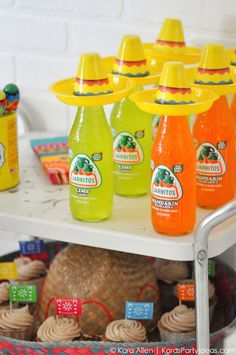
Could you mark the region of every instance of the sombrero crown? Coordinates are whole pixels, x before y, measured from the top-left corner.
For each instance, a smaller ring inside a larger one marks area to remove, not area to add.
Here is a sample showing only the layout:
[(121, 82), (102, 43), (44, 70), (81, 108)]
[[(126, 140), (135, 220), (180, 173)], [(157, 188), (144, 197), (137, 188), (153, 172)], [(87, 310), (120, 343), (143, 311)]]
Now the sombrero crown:
[(107, 76), (102, 64), (101, 57), (96, 53), (88, 53), (81, 55), (76, 78), (75, 79), (73, 91), (75, 95), (79, 96), (83, 96), (102, 95), (112, 93)]
[(194, 102), (192, 97), (191, 90), (188, 80), (187, 74), (183, 64), (179, 62), (168, 62), (170, 63), (165, 63), (162, 71), (160, 79), (158, 88), (156, 92), (155, 98), (155, 102), (161, 104), (169, 104), (173, 105), (180, 104), (178, 105), (186, 104), (190, 104)]
[(166, 18), (162, 26), (159, 34), (156, 40), (156, 42), (155, 47), (161, 50), (169, 52), (176, 52), (181, 51), (182, 48), (185, 47), (185, 42), (183, 30), (181, 21), (178, 19), (174, 19)]
[(213, 44), (206, 44), (204, 47), (199, 66), (195, 75), (195, 84), (210, 85), (223, 85), (234, 84), (231, 76), (227, 58), (225, 52), (223, 45)]
[(125, 35), (122, 39), (118, 53), (114, 63), (112, 73), (115, 74), (123, 75), (131, 77), (146, 77), (149, 73), (143, 47), (141, 41), (139, 37), (135, 35)]

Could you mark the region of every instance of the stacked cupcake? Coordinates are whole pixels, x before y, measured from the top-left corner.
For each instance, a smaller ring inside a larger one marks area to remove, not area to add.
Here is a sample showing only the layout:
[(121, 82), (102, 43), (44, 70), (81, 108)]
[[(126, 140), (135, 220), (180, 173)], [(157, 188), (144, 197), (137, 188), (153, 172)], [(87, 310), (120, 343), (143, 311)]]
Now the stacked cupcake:
[(38, 260), (32, 260), (28, 257), (23, 256), (18, 258), (14, 260), (17, 266), (18, 273), (19, 275), (19, 279), (13, 282), (13, 283), (17, 284), (36, 285), (37, 289), (37, 299), (39, 299), (41, 290), (44, 282), (47, 270), (46, 266), (45, 265), (42, 261)]
[(176, 286), (180, 281), (188, 278), (190, 272), (189, 267), (187, 262), (170, 260), (161, 259), (157, 259), (153, 264), (154, 271), (155, 271), (158, 282), (160, 288), (161, 302), (163, 310), (169, 310), (178, 305), (178, 300), (175, 295), (174, 291)]
[(34, 330), (34, 317), (30, 314), (29, 310), (28, 305), (24, 307), (16, 309), (4, 310), (0, 310), (0, 336), (9, 337), (16, 339), (25, 340), (31, 340)]

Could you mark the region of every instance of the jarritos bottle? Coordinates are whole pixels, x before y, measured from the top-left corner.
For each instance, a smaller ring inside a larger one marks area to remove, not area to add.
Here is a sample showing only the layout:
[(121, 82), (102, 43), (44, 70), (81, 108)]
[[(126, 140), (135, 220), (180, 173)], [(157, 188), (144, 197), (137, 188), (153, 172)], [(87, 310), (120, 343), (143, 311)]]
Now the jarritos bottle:
[(78, 110), (75, 121), (69, 136), (69, 146), (70, 168), (69, 176), (70, 190), (70, 206), (73, 217), (80, 220), (87, 221), (97, 221), (109, 218), (111, 214), (113, 202), (113, 183), (112, 160), (112, 135), (102, 105), (115, 102), (122, 99), (126, 96), (133, 85), (133, 83), (125, 78), (115, 78), (110, 75), (108, 78), (102, 65), (101, 59), (99, 55), (95, 53), (89, 53), (81, 56), (76, 79), (66, 79), (56, 83), (51, 86), (52, 91), (62, 102), (72, 105), (78, 106)]
[(217, 97), (214, 93), (201, 90), (197, 91), (190, 88), (185, 69), (182, 63), (173, 63), (165, 63), (161, 76), (158, 88), (144, 91), (133, 94), (130, 98), (135, 101), (139, 108), (154, 114), (162, 115), (161, 122), (155, 139), (153, 143), (151, 156), (152, 162), (151, 200), (152, 220), (153, 227), (157, 232), (173, 236), (177, 236), (191, 232), (194, 228), (196, 216), (196, 149), (191, 134), (186, 116), (190, 114), (207, 110), (212, 104)]
[(236, 83), (233, 82), (227, 62), (223, 46), (219, 45), (205, 45), (200, 64), (195, 76), (195, 84), (203, 88), (205, 87), (210, 89), (221, 96), (208, 111), (198, 115), (193, 128), (193, 135), (197, 145), (197, 202), (199, 206), (207, 208), (215, 208), (220, 206), (234, 198), (235, 192), (235, 125), (225, 94), (236, 93)]
[[(185, 64), (189, 64), (198, 63), (200, 59), (201, 54), (201, 50), (198, 48), (191, 47), (186, 44), (185, 39), (182, 23), (180, 19), (166, 18), (163, 23), (161, 27), (160, 31), (156, 39), (155, 43), (144, 43), (143, 45), (146, 57), (151, 62), (153, 67), (160, 68), (164, 66), (164, 62), (179, 61)], [(153, 116), (153, 138), (155, 138), (160, 122), (160, 116)]]
[(18, 87), (14, 84), (7, 84), (1, 92), (0, 90), (0, 190), (4, 190), (12, 188), (19, 184), (19, 174), (18, 151), (17, 126), (17, 116), (16, 112), (19, 101), (19, 91)]
[[(149, 191), (150, 183), (150, 154), (152, 139), (152, 115), (139, 110), (135, 104), (126, 97), (120, 102), (115, 104), (111, 114), (111, 124), (113, 136), (114, 189), (115, 193), (128, 196), (136, 196), (145, 194)], [(135, 78), (136, 86), (133, 91), (140, 90), (142, 86), (157, 82), (160, 76), (151, 74), (152, 69), (148, 65), (145, 57), (140, 38), (134, 35), (127, 35), (123, 37), (116, 59), (113, 66), (113, 73), (115, 74)]]

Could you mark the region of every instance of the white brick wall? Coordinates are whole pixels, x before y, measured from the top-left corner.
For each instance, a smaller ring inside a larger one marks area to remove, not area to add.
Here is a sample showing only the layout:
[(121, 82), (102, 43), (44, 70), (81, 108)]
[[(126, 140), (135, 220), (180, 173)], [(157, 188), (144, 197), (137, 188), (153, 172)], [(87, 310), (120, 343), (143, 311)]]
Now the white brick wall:
[(235, 0), (222, 1), (196, 0), (82, 0), (0, 0), (0, 86), (13, 81), (19, 84), (22, 92), (22, 109), (28, 112), (31, 117), (33, 129), (65, 131), (69, 129), (73, 120), (74, 110), (66, 107), (52, 97), (48, 90), (48, 85), (52, 82), (64, 77), (75, 74), (80, 54), (86, 51), (97, 51), (102, 55), (111, 55), (117, 51), (122, 34), (135, 33), (140, 35), (144, 41), (154, 41), (159, 31), (160, 25), (165, 17), (172, 17), (181, 18), (184, 26), (186, 40), (190, 44), (202, 45), (206, 41), (221, 41), (231, 46), (236, 46), (236, 11)]

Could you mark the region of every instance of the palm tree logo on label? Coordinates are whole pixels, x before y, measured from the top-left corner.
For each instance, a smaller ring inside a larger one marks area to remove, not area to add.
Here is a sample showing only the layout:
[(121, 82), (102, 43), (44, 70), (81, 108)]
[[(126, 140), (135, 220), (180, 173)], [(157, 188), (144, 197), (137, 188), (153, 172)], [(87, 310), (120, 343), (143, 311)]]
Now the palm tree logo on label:
[(85, 188), (95, 188), (101, 185), (101, 175), (99, 170), (95, 163), (86, 155), (84, 154), (77, 154), (73, 159), (70, 168), (70, 183), (75, 186)]
[(142, 162), (143, 160), (143, 152), (140, 144), (139, 143), (130, 133), (126, 132), (121, 132), (115, 139), (113, 143), (113, 161), (117, 163), (124, 164), (138, 164)]
[(176, 201), (181, 199), (183, 194), (181, 185), (178, 179), (175, 175), (169, 168), (164, 165), (160, 165), (155, 168), (155, 169), (152, 176), (152, 181), (151, 186), (152, 196), (158, 199), (169, 201)]
[[(224, 159), (222, 155), (216, 147), (210, 143), (207, 142), (200, 145), (197, 150), (197, 174), (201, 175), (212, 176), (217, 176), (224, 175), (224, 174), (226, 170), (226, 165)], [(226, 147), (226, 143), (224, 142), (224, 143)]]

